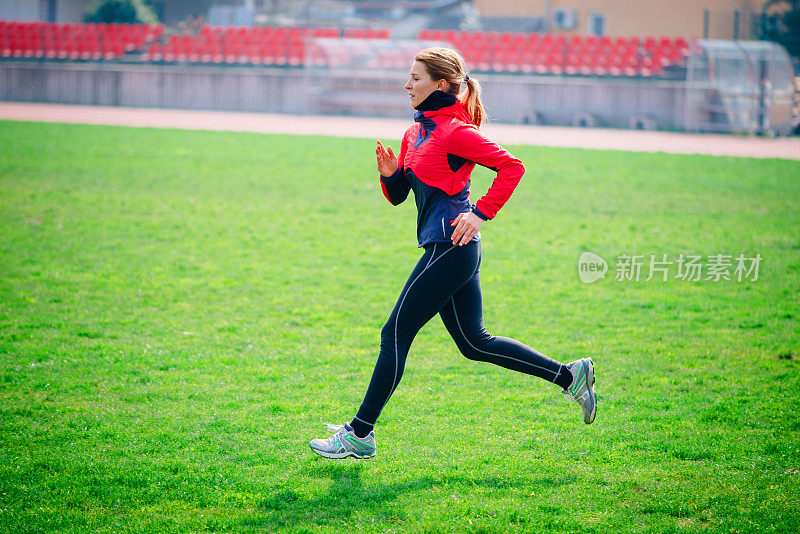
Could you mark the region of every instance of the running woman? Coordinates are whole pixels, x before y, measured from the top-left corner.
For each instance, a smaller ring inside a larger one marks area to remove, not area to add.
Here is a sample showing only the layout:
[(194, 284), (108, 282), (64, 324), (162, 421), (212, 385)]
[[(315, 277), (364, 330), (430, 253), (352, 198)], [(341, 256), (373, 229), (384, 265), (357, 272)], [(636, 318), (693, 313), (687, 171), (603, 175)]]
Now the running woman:
[[(413, 189), (417, 207), (417, 240), (424, 253), (409, 277), (381, 333), (380, 353), (363, 402), (350, 423), (328, 426), (333, 435), (326, 439), (314, 439), (309, 444), (313, 451), (327, 458), (369, 458), (376, 454), (374, 425), (401, 380), (408, 352), (416, 333), (438, 313), (462, 354), (468, 359), (487, 362), (544, 379), (561, 387), (566, 398), (581, 405), (585, 424), (593, 423), (596, 413), (593, 363), (590, 357), (562, 364), (513, 339), (492, 335), (484, 328), (479, 268), (481, 259), (480, 230), (485, 221), (493, 219), (517, 186), (525, 170), (521, 162), (479, 131), (486, 117), (479, 83), (468, 75), (463, 58), (455, 50), (439, 47), (426, 49), (416, 54), (406, 86), (415, 115), (415, 123), (404, 134), (398, 158), (391, 147), (376, 146), (377, 167), (384, 196), (394, 205), (402, 203)], [(494, 171), (497, 175), (487, 193), (472, 206), (469, 201), (470, 175), (477, 163)]]

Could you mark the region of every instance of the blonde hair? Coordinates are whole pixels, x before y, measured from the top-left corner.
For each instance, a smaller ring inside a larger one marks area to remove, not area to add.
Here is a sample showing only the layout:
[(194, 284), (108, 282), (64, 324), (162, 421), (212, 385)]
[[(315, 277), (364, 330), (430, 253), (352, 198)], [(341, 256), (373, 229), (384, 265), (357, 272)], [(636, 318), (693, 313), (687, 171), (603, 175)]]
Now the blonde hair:
[[(447, 92), (457, 96), (458, 100), (464, 105), (469, 115), (471, 123), (480, 128), (488, 119), (486, 111), (481, 100), (481, 87), (478, 81), (468, 75), (463, 57), (455, 50), (449, 48), (433, 47), (422, 50), (415, 56), (415, 60), (424, 64), (434, 81), (444, 79), (448, 84)], [(459, 93), (459, 90), (462, 83), (466, 84), (465, 90)]]

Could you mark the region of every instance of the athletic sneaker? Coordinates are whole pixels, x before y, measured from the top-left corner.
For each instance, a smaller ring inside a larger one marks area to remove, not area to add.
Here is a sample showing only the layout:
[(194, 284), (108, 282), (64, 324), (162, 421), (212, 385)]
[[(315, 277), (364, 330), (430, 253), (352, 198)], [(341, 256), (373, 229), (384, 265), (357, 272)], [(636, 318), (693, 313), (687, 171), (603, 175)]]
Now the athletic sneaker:
[(584, 423), (589, 424), (594, 421), (596, 414), (596, 398), (594, 386), (595, 380), (593, 363), (590, 358), (585, 358), (572, 362), (566, 365), (574, 378), (570, 386), (562, 391), (565, 397), (568, 401), (577, 403), (582, 407)]
[(310, 442), (310, 447), (312, 451), (326, 458), (339, 459), (351, 456), (358, 459), (364, 459), (373, 457), (376, 453), (376, 443), (374, 430), (369, 433), (365, 438), (358, 438), (352, 428), (349, 424), (345, 423), (344, 425), (337, 425), (327, 424), (328, 431), (337, 432), (329, 438), (325, 439), (315, 439)]

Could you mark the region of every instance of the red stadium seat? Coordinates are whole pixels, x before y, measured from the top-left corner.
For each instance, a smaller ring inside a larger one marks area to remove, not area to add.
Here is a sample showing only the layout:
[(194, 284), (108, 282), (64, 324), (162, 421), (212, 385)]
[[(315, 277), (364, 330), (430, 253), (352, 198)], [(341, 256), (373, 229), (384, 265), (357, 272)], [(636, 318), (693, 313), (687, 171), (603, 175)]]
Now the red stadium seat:
[(610, 62), (610, 58), (605, 55), (596, 55), (593, 59), (589, 66), (593, 74), (602, 76), (609, 73)]
[(161, 45), (157, 43), (154, 43), (149, 46), (147, 50), (142, 56), (142, 61), (160, 61), (162, 56), (161, 51)]
[(586, 54), (579, 56), (578, 73), (582, 75), (591, 75), (596, 73), (596, 64), (598, 59), (598, 55)]
[(580, 61), (579, 56), (574, 54), (570, 54), (565, 57), (563, 64), (563, 69), (564, 73), (569, 74), (574, 74), (578, 73), (578, 69), (580, 65)]
[(658, 76), (664, 73), (664, 67), (661, 63), (655, 62), (651, 65), (647, 66), (642, 66), (639, 70), (638, 75), (645, 77), (649, 77)]
[(304, 45), (301, 43), (294, 43), (289, 47), (288, 54), (288, 63), (291, 65), (299, 65), (303, 63), (304, 53)]

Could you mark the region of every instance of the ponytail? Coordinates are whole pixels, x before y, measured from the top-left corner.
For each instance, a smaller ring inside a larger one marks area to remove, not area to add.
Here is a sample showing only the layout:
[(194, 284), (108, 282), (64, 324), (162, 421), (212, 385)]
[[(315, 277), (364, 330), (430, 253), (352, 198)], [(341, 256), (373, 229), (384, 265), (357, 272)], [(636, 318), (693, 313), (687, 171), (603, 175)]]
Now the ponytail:
[(458, 98), (465, 107), (469, 115), (471, 123), (480, 129), (487, 121), (488, 117), (484, 106), (481, 99), (481, 84), (476, 80), (466, 75), (465, 77), (466, 89), (459, 94)]
[[(444, 79), (448, 84), (447, 92), (456, 96), (467, 111), (470, 119), (470, 123), (480, 128), (487, 122), (488, 116), (481, 100), (481, 86), (479, 82), (468, 75), (463, 57), (456, 51), (450, 48), (432, 47), (421, 51), (415, 56), (415, 60), (423, 63), (434, 80)], [(459, 92), (462, 83), (466, 85), (464, 91)]]

